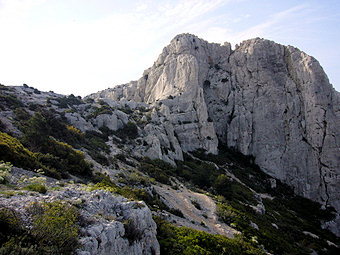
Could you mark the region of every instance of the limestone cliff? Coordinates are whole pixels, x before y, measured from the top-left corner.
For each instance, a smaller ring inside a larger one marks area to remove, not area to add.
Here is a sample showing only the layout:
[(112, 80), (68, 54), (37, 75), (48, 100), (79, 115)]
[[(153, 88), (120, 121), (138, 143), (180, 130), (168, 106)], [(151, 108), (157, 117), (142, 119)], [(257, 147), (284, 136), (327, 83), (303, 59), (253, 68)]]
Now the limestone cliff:
[(91, 98), (98, 99), (147, 103), (153, 110), (151, 117), (152, 122), (144, 128), (145, 135), (144, 139), (150, 150), (144, 150), (145, 154), (155, 156), (169, 161), (182, 158), (182, 152), (191, 151), (202, 148), (211, 153), (217, 153), (219, 142), (235, 148), (244, 154), (254, 156), (257, 164), (267, 173), (293, 186), (297, 193), (322, 203), (326, 206), (331, 205), (340, 211), (340, 159), (339, 155), (340, 141), (340, 94), (333, 89), (317, 60), (294, 47), (281, 45), (274, 42), (258, 38), (244, 41), (232, 51), (229, 42), (222, 45), (207, 42), (189, 34), (182, 34), (175, 37), (163, 51), (153, 66), (145, 71), (141, 79), (90, 95)]

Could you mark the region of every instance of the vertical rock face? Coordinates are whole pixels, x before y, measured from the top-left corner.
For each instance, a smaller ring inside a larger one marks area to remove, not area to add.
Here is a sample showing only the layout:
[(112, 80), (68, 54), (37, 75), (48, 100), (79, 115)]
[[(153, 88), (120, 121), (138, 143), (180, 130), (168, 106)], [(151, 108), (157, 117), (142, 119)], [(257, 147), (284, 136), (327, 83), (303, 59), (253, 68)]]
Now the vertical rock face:
[[(191, 151), (202, 148), (211, 153), (217, 153), (218, 140), (216, 134), (214, 124), (208, 114), (207, 104), (204, 93), (204, 85), (207, 81), (207, 76), (210, 69), (216, 64), (220, 62), (226, 62), (231, 52), (230, 44), (225, 44), (223, 47), (218, 44), (211, 44), (192, 35), (184, 34), (175, 37), (167, 47), (165, 47), (162, 53), (152, 67), (145, 71), (142, 78), (133, 82), (91, 95), (92, 98), (111, 98), (115, 100), (125, 99), (157, 105), (157, 102), (162, 104), (162, 114), (170, 121), (166, 124), (175, 131), (176, 137), (180, 144), (182, 151)], [(177, 153), (175, 159), (182, 159), (182, 156)]]
[[(157, 135), (151, 136), (159, 142), (161, 136), (169, 137), (167, 129), (176, 148), (171, 159), (182, 159), (181, 151), (191, 151), (201, 148), (212, 153), (217, 153), (218, 141), (235, 148), (244, 154), (254, 156), (256, 162), (265, 172), (293, 186), (297, 193), (327, 205), (331, 205), (340, 211), (340, 129), (340, 95), (331, 86), (325, 73), (317, 61), (294, 47), (280, 45), (271, 41), (257, 38), (245, 41), (232, 52), (229, 42), (222, 45), (209, 43), (190, 34), (182, 34), (175, 37), (164, 50), (152, 67), (146, 70), (140, 80), (91, 95), (92, 98), (111, 98), (115, 100), (129, 100), (148, 103), (155, 109), (154, 120), (162, 115), (164, 121), (159, 121), (157, 125), (149, 126), (149, 130), (157, 128)], [(159, 149), (157, 157), (164, 156)], [(150, 130), (149, 135), (156, 133)]]
[(294, 186), (296, 192), (307, 197), (315, 199), (326, 204), (330, 203), (340, 209), (338, 193), (339, 189), (339, 174), (340, 160), (339, 155), (340, 139), (338, 126), (339, 122), (338, 100), (339, 94), (333, 90), (325, 74), (317, 61), (311, 57), (295, 48), (282, 46), (266, 40), (255, 39), (244, 42), (231, 56), (230, 61), (231, 75), (230, 79), (232, 89), (228, 99), (232, 102), (233, 108), (227, 124), (226, 134), (222, 138), (230, 146), (235, 147), (243, 153), (249, 155), (254, 155), (257, 162), (264, 171)]

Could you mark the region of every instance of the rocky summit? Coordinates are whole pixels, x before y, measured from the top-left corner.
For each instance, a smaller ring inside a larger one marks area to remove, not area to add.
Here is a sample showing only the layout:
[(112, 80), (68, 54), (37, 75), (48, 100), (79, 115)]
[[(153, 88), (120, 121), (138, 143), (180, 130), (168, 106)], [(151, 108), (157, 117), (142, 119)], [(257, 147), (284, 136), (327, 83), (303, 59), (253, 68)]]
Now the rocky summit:
[(340, 93), (334, 90), (320, 64), (312, 57), (293, 47), (258, 38), (247, 40), (232, 49), (230, 43), (219, 44), (211, 43), (190, 34), (179, 34), (165, 47), (153, 66), (146, 70), (139, 80), (100, 91), (84, 98), (41, 91), (25, 84), (21, 86), (0, 86), (0, 254), (137, 254), (226, 254), (291, 254), (340, 254)]
[[(271, 41), (258, 38), (244, 41), (233, 51), (229, 42), (222, 45), (210, 43), (190, 34), (182, 34), (175, 37), (158, 58), (152, 67), (145, 71), (141, 79), (90, 95), (93, 99), (111, 99), (116, 101), (143, 102), (154, 106), (152, 123), (144, 129), (149, 133), (144, 139), (149, 147), (145, 154), (154, 157), (161, 158), (170, 162), (177, 159), (182, 160), (182, 153), (199, 149), (216, 154), (218, 150), (218, 145), (222, 143), (237, 150), (246, 155), (252, 155), (263, 171), (293, 187), (296, 193), (322, 203), (325, 206), (331, 205), (340, 211), (340, 93), (334, 90), (318, 61), (292, 46), (284, 46)], [(166, 148), (169, 153), (162, 153), (162, 147)]]

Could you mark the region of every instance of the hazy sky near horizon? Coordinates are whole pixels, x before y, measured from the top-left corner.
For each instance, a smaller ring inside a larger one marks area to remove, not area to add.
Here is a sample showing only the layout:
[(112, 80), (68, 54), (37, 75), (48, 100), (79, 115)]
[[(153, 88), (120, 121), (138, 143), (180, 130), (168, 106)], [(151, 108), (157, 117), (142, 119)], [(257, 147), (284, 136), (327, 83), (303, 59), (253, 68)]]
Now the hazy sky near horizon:
[(340, 74), (339, 70), (340, 48), (340, 0), (288, 0), (284, 1), (266, 0), (153, 0), (137, 1), (101, 0), (0, 0), (0, 83), (7, 85), (20, 85), (24, 83), (44, 91), (52, 90), (63, 94), (86, 95), (116, 85), (139, 79), (145, 69), (151, 66), (163, 49), (176, 34), (183, 33), (192, 33), (210, 42), (222, 43), (228, 41), (235, 45), (243, 40), (258, 37), (269, 39), (285, 45), (293, 45), (318, 59), (336, 90), (340, 92)]

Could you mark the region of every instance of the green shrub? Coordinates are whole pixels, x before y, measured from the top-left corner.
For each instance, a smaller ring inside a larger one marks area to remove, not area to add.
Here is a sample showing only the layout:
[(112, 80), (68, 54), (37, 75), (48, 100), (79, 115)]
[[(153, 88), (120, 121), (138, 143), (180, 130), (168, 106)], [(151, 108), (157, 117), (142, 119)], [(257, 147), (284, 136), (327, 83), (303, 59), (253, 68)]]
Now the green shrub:
[(168, 212), (179, 217), (184, 218), (184, 216), (181, 210), (180, 210), (176, 208), (171, 208), (167, 210)]
[(32, 111), (36, 111), (41, 110), (41, 109), (43, 106), (39, 104), (31, 103), (28, 104), (28, 109)]
[(114, 134), (120, 138), (124, 141), (128, 140), (129, 139), (134, 139), (138, 137), (138, 129), (137, 125), (133, 122), (129, 121), (124, 127), (114, 132)]
[(32, 170), (44, 167), (36, 160), (34, 153), (27, 149), (15, 138), (5, 133), (1, 132), (0, 133), (0, 160), (2, 160), (6, 162), (10, 162), (16, 166), (19, 167), (27, 168)]
[(120, 183), (123, 183), (130, 186), (150, 186), (150, 185), (153, 180), (153, 179), (143, 175), (137, 170), (134, 170), (134, 172), (130, 174), (126, 175), (123, 175), (119, 180)]
[(121, 108), (118, 109), (121, 111), (129, 115), (133, 113), (133, 110), (128, 106)]
[[(39, 135), (45, 135), (41, 139), (49, 137), (47, 136), (52, 136), (60, 140), (65, 141), (75, 146), (83, 141), (84, 135), (80, 131), (69, 125), (66, 118), (59, 113), (52, 109), (45, 109), (37, 108), (38, 112), (37, 112), (31, 117), (27, 120), (22, 119), (17, 123), (20, 129), (24, 135), (23, 140), (28, 147), (34, 145), (34, 139), (39, 138)], [(38, 143), (41, 143), (40, 139)], [(41, 141), (46, 141), (45, 139)]]
[(43, 254), (73, 254), (79, 246), (78, 235), (79, 228), (77, 224), (79, 220), (79, 213), (76, 208), (58, 201), (53, 201), (55, 202), (31, 205), (31, 207), (36, 207), (33, 213), (33, 226), (31, 231), (33, 236), (35, 237), (40, 249)]
[(37, 252), (39, 247), (35, 244), (31, 244), (34, 243), (34, 242), (30, 236), (26, 235), (18, 237), (11, 237), (4, 245), (0, 247), (0, 255), (18, 255), (16, 254), (32, 255), (41, 254)]
[(216, 212), (220, 220), (221, 220), (227, 224), (229, 225), (235, 222), (240, 215), (241, 215), (241, 213), (230, 206), (226, 204), (224, 204), (218, 203), (217, 205)]
[(8, 237), (21, 234), (23, 230), (22, 228), (22, 224), (20, 218), (16, 212), (14, 210), (6, 208), (0, 208), (0, 245), (4, 244), (7, 240), (8, 242)]
[(21, 107), (22, 107), (25, 105), (18, 99), (19, 98), (14, 95), (9, 94), (7, 95), (0, 93), (0, 105), (4, 105), (11, 109), (15, 109)]
[(56, 98), (54, 99), (58, 102), (58, 106), (61, 108), (66, 108), (70, 107), (74, 105), (78, 105), (83, 104), (83, 102), (80, 97), (76, 97), (72, 94), (66, 97), (67, 96), (65, 96), (61, 98)]
[(44, 152), (47, 153), (54, 155), (59, 158), (62, 165), (63, 165), (63, 169), (59, 169), (62, 171), (67, 171), (72, 174), (90, 176), (92, 173), (90, 165), (86, 162), (85, 157), (83, 152), (75, 150), (69, 145), (65, 143), (57, 141), (51, 137), (49, 139), (49, 146), (45, 148), (44, 147)]
[(44, 194), (48, 191), (47, 190), (46, 186), (38, 183), (31, 183), (33, 184), (29, 184), (25, 186), (25, 189), (31, 191), (40, 192), (38, 193)]
[(125, 231), (124, 236), (126, 238), (129, 240), (130, 245), (134, 243), (133, 242), (140, 240), (142, 238), (143, 232), (139, 229), (134, 220), (135, 219), (129, 218), (131, 219), (124, 220), (123, 223)]
[(91, 189), (93, 190), (98, 189), (102, 189), (110, 191), (110, 192), (118, 194), (130, 199), (137, 200), (141, 200), (145, 202), (149, 206), (151, 210), (169, 210), (169, 208), (164, 204), (160, 198), (159, 194), (152, 190), (152, 194), (149, 194), (146, 190), (142, 189), (135, 189), (128, 186), (125, 186), (121, 188), (116, 185), (110, 178), (108, 175), (97, 173), (93, 176), (92, 180), (95, 184)]
[(85, 137), (83, 133), (77, 129), (67, 123), (67, 120), (59, 116), (58, 113), (52, 110), (44, 111), (35, 113), (28, 121), (24, 122), (20, 122), (20, 127), (24, 134), (23, 139), (23, 143), (34, 151), (43, 152), (44, 148), (48, 146), (48, 137), (52, 136), (57, 139), (77, 147), (84, 143)]
[(29, 119), (27, 123), (23, 124), (26, 125), (22, 127), (24, 134), (22, 140), (25, 145), (30, 147), (32, 151), (36, 151), (34, 152), (40, 151), (45, 148), (48, 144), (48, 139), (49, 135), (51, 132), (51, 128), (48, 124), (48, 123), (44, 117), (41, 113), (35, 113), (33, 117)]
[(37, 89), (35, 88), (33, 92), (36, 94), (41, 94), (41, 92)]
[(228, 254), (265, 254), (265, 252), (260, 249), (255, 247), (249, 242), (247, 242), (240, 238), (230, 239), (224, 236), (208, 234), (208, 233), (184, 227), (176, 227), (158, 217), (153, 217), (157, 225), (157, 238), (160, 244), (161, 254), (167, 255), (178, 254)]
[(9, 163), (5, 163), (2, 161), (0, 161), (0, 184), (4, 184), (7, 183), (9, 178), (10, 178), (11, 174), (10, 175), (12, 165)]
[(84, 154), (82, 152), (75, 150), (69, 144), (57, 140), (67, 141), (77, 146), (85, 143), (85, 136), (81, 131), (70, 125), (68, 125), (66, 121), (59, 117), (57, 113), (53, 111), (45, 111), (41, 112), (38, 112), (26, 122), (22, 124), (21, 128), (24, 134), (22, 139), (24, 144), (30, 147), (30, 149), (39, 153), (34, 154), (40, 162), (45, 165), (44, 171), (49, 175), (55, 177), (67, 177), (67, 173), (78, 175), (91, 175), (91, 169), (89, 164), (85, 160)]
[(150, 176), (154, 178), (158, 181), (165, 184), (170, 184), (170, 176), (174, 175), (175, 171), (175, 168), (170, 164), (166, 162), (159, 159), (155, 159), (151, 160), (150, 158), (145, 157), (141, 162), (139, 170), (142, 172), (146, 173)]
[(16, 166), (32, 170), (41, 168), (48, 175), (60, 179), (61, 176), (66, 177), (67, 172), (77, 175), (82, 175), (91, 176), (91, 166), (85, 161), (85, 157), (82, 152), (75, 150), (68, 144), (58, 141), (51, 137), (44, 138), (45, 141), (41, 144), (37, 144), (37, 145), (43, 153), (34, 153), (24, 147), (16, 138), (12, 137), (5, 133), (0, 132), (0, 160), (3, 160), (7, 162), (12, 162)]
[(34, 255), (38, 254), (37, 245), (34, 244), (34, 240), (31, 237), (28, 232), (24, 227), (23, 223), (18, 214), (12, 209), (5, 208), (1, 208), (0, 211), (0, 255), (8, 255), (8, 254), (12, 255), (21, 254), (30, 255)]
[(25, 121), (29, 120), (31, 116), (30, 115), (25, 109), (26, 108), (21, 107), (14, 109), (15, 118), (13, 118), (17, 121)]
[(92, 113), (87, 116), (86, 117), (87, 120), (92, 119), (98, 117), (98, 116), (103, 114), (107, 114), (111, 115), (113, 113), (113, 109), (107, 104), (101, 104), (101, 107), (97, 108), (99, 107), (95, 107), (92, 109), (94, 109)]
[(186, 180), (191, 182), (201, 188), (205, 188), (206, 189), (213, 186), (213, 183), (220, 173), (221, 172), (217, 170), (213, 164), (208, 163), (200, 161), (197, 161), (192, 159), (186, 155), (185, 161), (183, 162), (176, 162), (177, 164), (176, 174), (179, 176), (184, 177)]
[(101, 133), (94, 131), (86, 131), (85, 135), (85, 139), (83, 143), (82, 142), (82, 146), (87, 149), (91, 157), (99, 163), (104, 165), (108, 165), (112, 162), (102, 153), (107, 153), (111, 152), (109, 146), (104, 142), (108, 141), (109, 131), (103, 127), (100, 129), (106, 131), (101, 134)]

